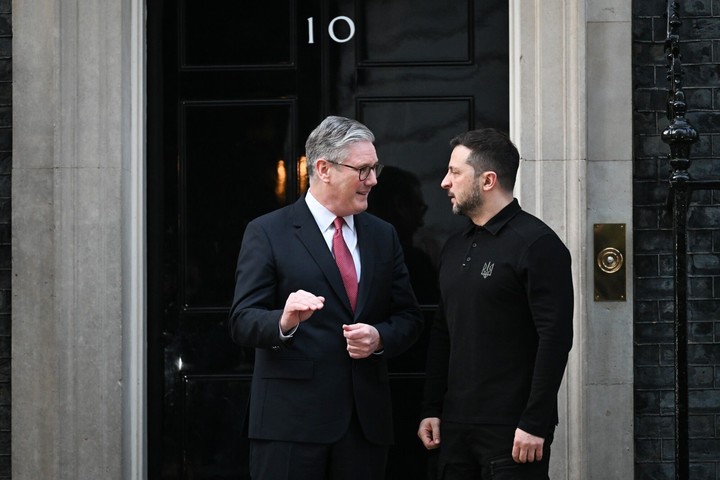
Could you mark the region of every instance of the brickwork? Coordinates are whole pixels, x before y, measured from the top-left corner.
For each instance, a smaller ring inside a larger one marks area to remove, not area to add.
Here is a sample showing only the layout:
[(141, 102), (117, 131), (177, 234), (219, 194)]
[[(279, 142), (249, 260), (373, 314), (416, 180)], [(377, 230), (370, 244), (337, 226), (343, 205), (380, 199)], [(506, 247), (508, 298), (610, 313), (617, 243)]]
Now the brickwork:
[[(666, 37), (665, 1), (635, 0), (633, 4), (634, 170), (634, 222), (635, 318), (634, 322), (635, 390), (635, 479), (674, 479), (674, 394), (673, 365), (674, 361), (673, 306), (673, 239), (671, 218), (663, 212), (668, 192), (669, 163), (667, 157), (670, 149), (661, 141), (660, 133), (668, 124), (665, 107), (668, 86), (663, 45)], [(688, 326), (690, 475), (693, 480), (720, 480), (720, 192), (693, 192), (689, 214), (689, 293)], [(702, 137), (692, 148), (690, 173), (694, 179), (720, 178), (720, 9), (720, 0), (681, 1), (681, 51), (685, 72), (684, 83), (689, 111), (687, 117)]]
[(11, 326), (11, 234), (11, 183), (12, 149), (12, 43), (11, 0), (0, 0), (0, 480), (11, 479), (11, 464), (10, 459), (11, 447), (10, 378), (11, 350), (10, 344)]

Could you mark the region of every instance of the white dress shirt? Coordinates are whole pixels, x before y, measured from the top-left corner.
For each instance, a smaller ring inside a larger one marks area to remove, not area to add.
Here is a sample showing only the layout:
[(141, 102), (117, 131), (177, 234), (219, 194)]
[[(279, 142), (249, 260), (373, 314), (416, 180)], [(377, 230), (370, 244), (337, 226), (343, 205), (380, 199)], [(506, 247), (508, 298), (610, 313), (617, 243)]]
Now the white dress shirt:
[[(316, 200), (308, 190), (305, 199), (306, 203), (322, 234), (330, 251), (332, 252), (332, 239), (335, 231), (334, 222), (336, 215), (331, 212)], [(360, 255), (356, 230), (354, 224), (354, 216), (351, 215), (344, 217), (345, 222), (342, 228), (342, 233), (345, 241), (352, 256), (359, 282), (361, 273)]]

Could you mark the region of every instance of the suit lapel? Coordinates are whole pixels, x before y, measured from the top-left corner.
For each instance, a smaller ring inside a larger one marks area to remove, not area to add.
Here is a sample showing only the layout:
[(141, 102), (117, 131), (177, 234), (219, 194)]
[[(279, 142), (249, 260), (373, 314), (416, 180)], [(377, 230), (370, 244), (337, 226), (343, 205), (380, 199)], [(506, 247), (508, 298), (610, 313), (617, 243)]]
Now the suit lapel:
[(294, 205), (293, 219), (296, 234), (300, 241), (305, 247), (312, 258), (321, 270), (332, 288), (340, 299), (347, 310), (352, 311), (337, 265), (322, 235), (314, 218), (310, 212), (303, 196)]

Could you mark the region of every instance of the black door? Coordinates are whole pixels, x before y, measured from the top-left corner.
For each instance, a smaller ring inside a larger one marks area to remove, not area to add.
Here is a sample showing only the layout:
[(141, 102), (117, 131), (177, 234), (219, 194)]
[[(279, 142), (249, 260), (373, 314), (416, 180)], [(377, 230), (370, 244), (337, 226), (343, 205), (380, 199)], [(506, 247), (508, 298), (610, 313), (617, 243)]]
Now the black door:
[[(253, 218), (294, 201), (308, 188), (304, 162), (304, 139), (328, 113), (357, 118), (374, 130), (380, 161), (388, 167), (370, 197), (370, 210), (394, 223), (402, 239), (413, 283), (429, 322), (436, 308), (435, 269), (439, 250), (448, 234), (463, 225), (463, 219), (451, 216), (448, 199), (439, 186), (449, 158), (448, 140), (456, 133), (478, 126), (508, 127), (508, 2), (493, 0), (340, 0), (332, 1), (148, 0), (148, 319), (149, 467), (151, 479), (247, 479), (247, 443), (242, 430), (253, 365), (253, 352), (230, 343), (226, 321), (234, 283), (234, 268), (245, 226)], [(397, 442), (391, 451), (388, 479), (425, 478), (429, 458), (415, 436), (424, 371), (425, 336), (411, 350), (391, 364)]]

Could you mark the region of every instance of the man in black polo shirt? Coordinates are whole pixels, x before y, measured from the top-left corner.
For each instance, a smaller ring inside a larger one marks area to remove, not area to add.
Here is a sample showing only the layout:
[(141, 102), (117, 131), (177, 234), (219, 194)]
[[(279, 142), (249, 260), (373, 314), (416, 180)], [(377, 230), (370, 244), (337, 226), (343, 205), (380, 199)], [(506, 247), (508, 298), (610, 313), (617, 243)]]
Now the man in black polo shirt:
[(427, 449), (440, 448), (439, 477), (444, 480), (476, 479), (547, 479), (550, 447), (558, 420), (557, 396), (572, 343), (573, 292), (570, 253), (557, 235), (542, 221), (521, 209), (512, 193), (519, 164), (519, 153), (507, 135), (494, 129), (480, 129), (457, 136), (450, 142), (453, 148), (446, 175), (441, 184), (450, 197), (453, 213), (467, 216), (473, 223), (449, 239), (443, 250), (439, 275), (441, 305), (431, 331), (423, 412), (418, 435)]

